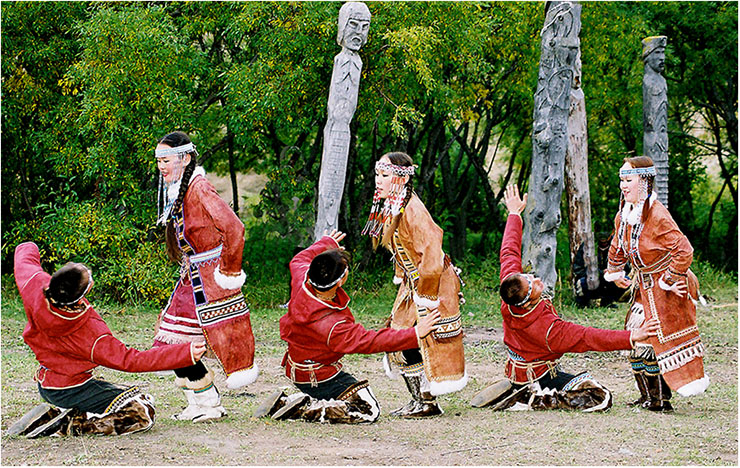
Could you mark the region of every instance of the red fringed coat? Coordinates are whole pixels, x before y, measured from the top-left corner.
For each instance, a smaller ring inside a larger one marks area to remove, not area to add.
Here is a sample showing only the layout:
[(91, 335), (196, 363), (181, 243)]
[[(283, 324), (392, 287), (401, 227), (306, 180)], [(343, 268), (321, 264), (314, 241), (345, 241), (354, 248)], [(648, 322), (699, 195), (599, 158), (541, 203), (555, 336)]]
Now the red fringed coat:
[[(572, 352), (627, 350), (632, 348), (630, 337), (631, 332), (626, 330), (609, 330), (586, 327), (562, 320), (549, 300), (543, 299), (531, 310), (508, 305), (502, 301), (501, 310), (503, 320), (504, 342), (508, 350), (509, 356), (505, 369), (506, 376), (515, 383), (522, 384), (534, 381), (544, 376), (547, 371), (555, 372), (557, 361), (564, 353)], [(514, 274), (523, 272), (521, 258), (522, 218), (511, 213), (508, 217), (500, 252), (500, 277), (501, 281)]]
[(291, 296), (287, 312), (280, 320), (280, 337), (289, 344), (282, 363), (288, 377), (295, 383), (311, 383), (315, 385), (328, 380), (335, 376), (342, 368), (341, 359), (345, 354), (367, 354), (397, 351), (416, 348), (419, 346), (415, 328), (400, 330), (394, 330), (387, 328), (377, 331), (367, 330), (357, 322), (348, 306), (350, 299), (341, 287), (337, 289), (335, 301), (325, 302), (317, 298), (313, 289), (307, 282), (308, 269), (314, 257), (326, 250), (339, 247), (330, 236), (324, 236), (310, 247), (296, 255), (290, 263), (291, 283)]
[(160, 314), (158, 330), (155, 336), (155, 346), (163, 344), (206, 340), (226, 372), (228, 388), (237, 388), (252, 382), (258, 377), (258, 370), (254, 363), (255, 344), (250, 319), (249, 310), (241, 290), (245, 277), (242, 267), (242, 255), (244, 247), (244, 226), (238, 217), (204, 176), (202, 169), (198, 169), (191, 180), (183, 201), (182, 210), (174, 215), (178, 243), (183, 255), (181, 276), (167, 305)]
[[(629, 261), (632, 268), (633, 282), (637, 284), (632, 310), (637, 306), (644, 311), (645, 320), (656, 316), (661, 324), (658, 334), (646, 342), (654, 347), (661, 373), (669, 386), (684, 396), (703, 392), (710, 383), (704, 374), (703, 363), (704, 348), (697, 326), (694, 300), (698, 298), (698, 280), (689, 268), (693, 259), (693, 247), (680, 230), (664, 205), (652, 195), (646, 222), (632, 225), (622, 219), (622, 212), (618, 213), (615, 219), (615, 234), (610, 247), (606, 279), (611, 281), (624, 276), (624, 267)], [(683, 298), (668, 290), (675, 281), (684, 281), (689, 292)], [(624, 234), (619, 238), (620, 230)]]
[(109, 328), (87, 300), (82, 299), (86, 306), (82, 311), (70, 312), (51, 306), (43, 293), (48, 287), (51, 276), (42, 270), (38, 247), (33, 242), (25, 242), (16, 248), (14, 260), (14, 271), (16, 283), (21, 295), (28, 321), (23, 333), (23, 339), (34, 353), (40, 366), (34, 377), (44, 389), (64, 389), (82, 385), (93, 377), (93, 369), (100, 365), (117, 370), (129, 372), (143, 372), (167, 370), (189, 366), (195, 363), (188, 343), (161, 347), (144, 351), (129, 348), (113, 336)]

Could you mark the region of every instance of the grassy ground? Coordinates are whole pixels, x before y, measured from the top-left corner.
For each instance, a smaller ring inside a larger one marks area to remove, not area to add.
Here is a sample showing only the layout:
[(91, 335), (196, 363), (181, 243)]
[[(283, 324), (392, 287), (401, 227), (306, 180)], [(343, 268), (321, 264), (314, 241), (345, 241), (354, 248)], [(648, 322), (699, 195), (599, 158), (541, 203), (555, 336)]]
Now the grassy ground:
[[(707, 349), (705, 368), (713, 383), (705, 394), (688, 399), (674, 397), (675, 414), (666, 415), (628, 408), (625, 404), (637, 396), (626, 359), (615, 352), (566, 355), (561, 362), (568, 372), (587, 370), (615, 393), (615, 406), (606, 414), (583, 414), (571, 412), (497, 413), (468, 406), (473, 394), (501, 377), (505, 360), (498, 301), (494, 288), (496, 272), (483, 265), (465, 289), (467, 303), (463, 308), (466, 360), (471, 381), (463, 391), (439, 398), (446, 414), (430, 420), (397, 420), (387, 416), (388, 411), (405, 403), (409, 397), (402, 382), (385, 378), (379, 356), (346, 356), (346, 369), (359, 378), (368, 378), (383, 408), (381, 418), (377, 424), (358, 426), (322, 425), (291, 421), (277, 422), (250, 418), (251, 413), (274, 388), (289, 385), (279, 365), (285, 347), (278, 334), (278, 320), (284, 311), (275, 306), (285, 299), (284, 284), (248, 292), (257, 344), (256, 360), (262, 371), (259, 380), (245, 390), (227, 390), (223, 382), (225, 377), (215, 361), (207, 361), (215, 369), (228, 417), (215, 423), (195, 425), (169, 419), (184, 405), (183, 395), (173, 387), (172, 376), (127, 374), (100, 368), (96, 376), (120, 383), (137, 384), (156, 397), (159, 421), (150, 432), (126, 437), (93, 437), (29, 439), (2, 437), (2, 465), (86, 465), (470, 465), (738, 465), (738, 320), (737, 279), (697, 265), (702, 291), (714, 300), (698, 311), (699, 326)], [(5, 277), (2, 290), (2, 430), (41, 400), (31, 379), (37, 363), (20, 337), (26, 317), (11, 278)], [(118, 338), (141, 350), (150, 346), (157, 309), (99, 305), (98, 309)], [(381, 327), (395, 294), (390, 284), (377, 290), (366, 290), (359, 278), (348, 285), (355, 316), (369, 328)], [(554, 303), (564, 318), (586, 325), (608, 328), (620, 328), (627, 307), (576, 309), (565, 291), (557, 295)]]

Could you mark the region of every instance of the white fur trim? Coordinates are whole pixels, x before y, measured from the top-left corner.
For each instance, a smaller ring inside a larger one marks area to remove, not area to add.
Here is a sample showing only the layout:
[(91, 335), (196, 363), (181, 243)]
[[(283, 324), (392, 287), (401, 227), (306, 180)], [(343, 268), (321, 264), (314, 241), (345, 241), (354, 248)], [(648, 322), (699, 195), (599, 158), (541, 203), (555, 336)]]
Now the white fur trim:
[(677, 391), (682, 397), (687, 397), (703, 393), (708, 387), (710, 382), (709, 377), (705, 375), (705, 376), (697, 380), (691, 382), (680, 387)]
[(612, 395), (610, 391), (601, 385), (596, 382), (592, 380), (592, 382), (602, 389), (606, 394), (605, 399), (599, 404), (593, 407), (586, 409), (581, 412), (587, 413), (599, 411), (609, 407), (612, 399)]
[(622, 271), (616, 272), (607, 272), (604, 274), (604, 278), (606, 281), (613, 282), (617, 280), (625, 278), (625, 273), (623, 269)]
[(455, 381), (433, 382), (435, 381), (430, 382), (430, 393), (435, 396), (449, 393), (458, 391), (464, 388), (468, 381), (468, 376), (466, 371), (462, 378)]
[(421, 307), (424, 307), (430, 310), (437, 309), (440, 304), (440, 299), (432, 300), (421, 297), (415, 291), (413, 294), (413, 300), (415, 304)]
[(393, 280), (393, 284), (398, 285), (400, 285), (403, 281), (403, 277), (398, 276), (394, 276)]
[(227, 290), (240, 289), (243, 285), (245, 283), (246, 275), (244, 271), (240, 271), (239, 275), (235, 276), (227, 276), (222, 273), (219, 266), (215, 269), (214, 274), (214, 279), (218, 286), (222, 288)]
[(520, 402), (516, 402), (514, 405), (506, 409), (505, 411), (529, 411), (533, 409), (527, 404)]
[(386, 374), (390, 379), (395, 380), (399, 379), (400, 375), (398, 368), (392, 369), (389, 362), (387, 353), (385, 354), (383, 358), (383, 366)]
[(258, 377), (259, 373), (259, 369), (256, 363), (251, 368), (238, 371), (233, 373), (229, 375), (226, 381), (227, 388), (232, 389), (236, 389), (250, 384), (256, 381)]

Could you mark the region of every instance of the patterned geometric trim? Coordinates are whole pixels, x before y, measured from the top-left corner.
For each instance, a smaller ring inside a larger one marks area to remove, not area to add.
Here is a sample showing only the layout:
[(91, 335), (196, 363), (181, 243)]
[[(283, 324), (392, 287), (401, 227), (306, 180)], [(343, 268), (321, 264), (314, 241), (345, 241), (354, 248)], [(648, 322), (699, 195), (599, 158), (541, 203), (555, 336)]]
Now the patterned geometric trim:
[(114, 398), (112, 402), (107, 407), (103, 414), (107, 414), (119, 411), (124, 406), (130, 401), (141, 393), (140, 389), (136, 386), (133, 386), (123, 392)]
[(240, 316), (248, 314), (250, 311), (242, 294), (238, 294), (222, 301), (215, 302), (201, 307), (196, 307), (196, 311), (201, 327), (211, 325)]
[(565, 384), (562, 390), (565, 391), (571, 390), (578, 386), (581, 383), (586, 380), (594, 380), (592, 376), (587, 372), (583, 372), (575, 377)]
[(704, 356), (704, 347), (699, 336), (689, 341), (671, 349), (657, 356), (659, 368), (662, 374), (679, 368), (690, 362), (695, 358)]
[(524, 362), (525, 360), (524, 358), (520, 356), (509, 348), (507, 346), (506, 348), (510, 359), (511, 359), (515, 361)]
[(219, 258), (222, 252), (223, 246), (222, 244), (215, 248), (201, 253), (195, 254), (189, 256), (189, 261), (192, 263), (201, 263), (205, 262)]
[(453, 337), (459, 335), (462, 331), (461, 313), (456, 314), (456, 315), (446, 318), (440, 320), (437, 324), (437, 330), (433, 334), (435, 338), (440, 339)]
[(397, 229), (393, 236), (393, 246), (395, 247), (396, 253), (395, 258), (400, 259), (399, 264), (405, 272), (407, 277), (411, 279), (411, 286), (415, 291), (415, 283), (420, 277), (418, 270), (409, 256), (400, 240)]
[(402, 375), (407, 376), (413, 376), (422, 375), (424, 371), (424, 366), (423, 361), (418, 363), (409, 365), (405, 365), (399, 366), (399, 370)]

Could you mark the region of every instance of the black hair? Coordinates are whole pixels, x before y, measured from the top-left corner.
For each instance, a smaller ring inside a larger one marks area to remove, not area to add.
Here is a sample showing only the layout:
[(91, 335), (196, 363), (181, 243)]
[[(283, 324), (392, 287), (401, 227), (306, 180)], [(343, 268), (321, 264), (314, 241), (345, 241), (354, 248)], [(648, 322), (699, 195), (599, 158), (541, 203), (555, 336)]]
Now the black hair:
[(502, 281), (500, 288), (500, 296), (505, 303), (509, 305), (517, 305), (525, 298), (528, 290), (528, 283), (524, 280), (520, 274), (514, 274)]
[[(189, 153), (191, 157), (189, 164), (185, 168), (182, 177), (182, 182), (176, 199), (170, 212), (170, 216), (166, 228), (166, 242), (168, 255), (173, 261), (178, 262), (182, 256), (174, 227), (174, 217), (182, 208), (183, 201), (189, 186), (189, 182), (197, 164), (197, 152), (193, 151)], [(157, 143), (166, 145), (173, 148), (191, 143), (191, 140), (186, 133), (180, 131), (176, 131), (168, 134), (161, 138)]]
[(333, 283), (343, 275), (349, 264), (349, 254), (342, 249), (330, 249), (314, 257), (310, 265), (308, 272), (308, 278), (311, 282), (313, 287), (318, 291), (324, 292), (332, 288), (334, 285), (327, 287), (320, 287)]
[(48, 288), (45, 293), (47, 298), (51, 302), (56, 305), (65, 306), (73, 305), (72, 302), (81, 299), (89, 283), (90, 278), (87, 270), (82, 264), (74, 263), (68, 263), (55, 272), (51, 277)]

